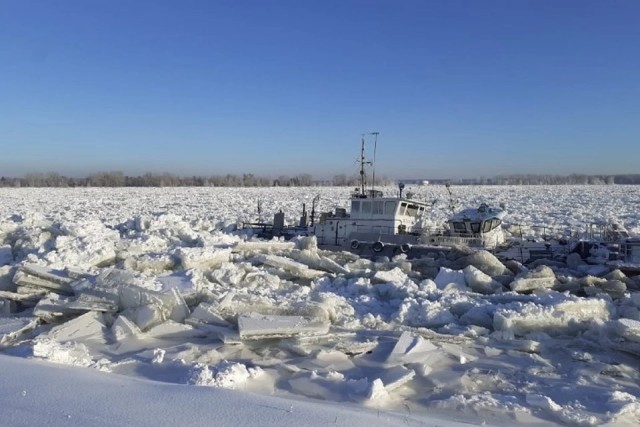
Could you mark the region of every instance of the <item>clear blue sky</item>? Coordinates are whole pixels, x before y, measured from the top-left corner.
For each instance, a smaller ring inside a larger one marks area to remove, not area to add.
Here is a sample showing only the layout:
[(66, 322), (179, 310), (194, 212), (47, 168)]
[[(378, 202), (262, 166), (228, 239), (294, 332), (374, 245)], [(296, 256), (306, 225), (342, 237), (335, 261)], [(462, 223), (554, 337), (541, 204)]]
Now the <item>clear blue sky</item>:
[(640, 173), (640, 0), (505, 0), (501, 1), (415, 0), (399, 1), (350, 0), (222, 0), (0, 0), (0, 175), (20, 176), (28, 172), (54, 171), (69, 175), (116, 170), (131, 174), (166, 171), (182, 175), (245, 173), (270, 176), (308, 172), (319, 178), (354, 172), (361, 132), (380, 131), (377, 156), (379, 173), (401, 178), (491, 176), (504, 173)]

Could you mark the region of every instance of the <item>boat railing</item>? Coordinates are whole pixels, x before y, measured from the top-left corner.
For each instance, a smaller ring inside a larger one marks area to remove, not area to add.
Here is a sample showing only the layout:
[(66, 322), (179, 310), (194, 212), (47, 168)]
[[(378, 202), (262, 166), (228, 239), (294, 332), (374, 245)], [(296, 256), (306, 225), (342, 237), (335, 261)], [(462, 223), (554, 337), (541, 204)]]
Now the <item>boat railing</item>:
[(362, 233), (370, 233), (382, 235), (385, 234), (395, 234), (395, 228), (390, 226), (376, 225), (370, 225), (368, 224), (364, 225), (356, 224), (355, 227), (355, 232)]
[(628, 237), (630, 233), (614, 224), (606, 223), (591, 223), (584, 226), (576, 226), (572, 227), (564, 226), (536, 225), (511, 224), (506, 228), (512, 238), (517, 238), (525, 240), (529, 240), (541, 239), (545, 241), (557, 240), (570, 242), (585, 241), (608, 243), (616, 242)]
[(428, 227), (423, 227), (418, 229), (417, 231), (418, 231), (423, 235), (439, 235), (443, 234), (448, 230), (444, 227), (440, 226), (430, 226)]
[(423, 243), (434, 245), (458, 245), (478, 247), (483, 247), (485, 242), (482, 238), (466, 236), (446, 235), (428, 235), (423, 239)]

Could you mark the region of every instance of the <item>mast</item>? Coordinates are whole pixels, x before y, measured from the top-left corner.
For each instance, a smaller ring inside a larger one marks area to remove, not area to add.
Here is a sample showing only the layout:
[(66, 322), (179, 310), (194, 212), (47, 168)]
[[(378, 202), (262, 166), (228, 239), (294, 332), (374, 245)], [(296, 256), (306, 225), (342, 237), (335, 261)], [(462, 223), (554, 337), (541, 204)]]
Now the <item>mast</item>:
[(365, 143), (364, 134), (362, 134), (361, 144), (360, 171), (361, 197), (365, 198), (365, 169), (364, 171), (365, 163), (364, 151)]
[[(377, 143), (377, 138), (378, 132), (372, 132), (371, 135), (375, 135), (374, 156), (374, 160), (373, 162), (365, 160), (364, 149), (365, 151), (365, 133), (362, 134), (361, 145), (361, 154), (358, 163), (360, 163), (360, 198), (366, 198), (366, 180), (365, 165), (374, 165), (373, 174), (373, 179), (372, 190), (375, 183), (375, 154)], [(375, 193), (372, 191), (372, 195)]]

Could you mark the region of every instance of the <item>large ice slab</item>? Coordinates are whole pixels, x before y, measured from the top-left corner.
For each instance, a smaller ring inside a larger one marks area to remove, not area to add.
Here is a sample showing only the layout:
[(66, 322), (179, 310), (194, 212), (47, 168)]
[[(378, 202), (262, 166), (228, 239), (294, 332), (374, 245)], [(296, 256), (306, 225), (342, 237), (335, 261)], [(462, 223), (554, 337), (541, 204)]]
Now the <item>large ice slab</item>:
[(511, 289), (516, 292), (529, 292), (540, 289), (547, 289), (552, 288), (558, 285), (558, 281), (554, 272), (548, 266), (542, 265), (534, 269), (518, 276), (509, 285)]
[(490, 276), (511, 275), (511, 271), (506, 267), (502, 263), (496, 256), (485, 250), (480, 250), (464, 257), (457, 261), (458, 265), (462, 268), (472, 265), (486, 274)]
[(142, 333), (139, 327), (133, 322), (123, 315), (119, 315), (113, 323), (111, 329), (112, 334), (116, 341), (120, 341), (126, 338), (138, 336)]
[(256, 261), (266, 265), (284, 270), (298, 277), (309, 279), (315, 279), (326, 274), (322, 271), (311, 269), (306, 265), (288, 258), (267, 254), (261, 254), (255, 257)]
[(480, 270), (472, 265), (469, 265), (463, 269), (465, 281), (470, 288), (475, 292), (486, 294), (490, 294), (502, 292), (502, 284), (495, 280), (490, 276)]
[(294, 242), (270, 241), (243, 241), (237, 243), (232, 249), (233, 252), (242, 252), (265, 251), (269, 252), (276, 251), (291, 250), (295, 249), (296, 245)]
[(319, 335), (328, 333), (329, 329), (329, 324), (328, 322), (301, 316), (290, 316), (266, 315), (255, 313), (242, 314), (238, 318), (238, 328), (240, 339), (254, 339), (275, 338), (290, 337), (304, 335)]
[(43, 336), (59, 342), (78, 341), (93, 341), (104, 342), (106, 327), (104, 320), (103, 314), (98, 312), (87, 312), (87, 313), (56, 326)]
[(229, 261), (231, 249), (210, 248), (180, 248), (177, 253), (177, 254), (182, 266), (185, 270), (194, 269), (198, 269), (203, 270), (210, 269)]
[(54, 321), (62, 317), (80, 315), (85, 312), (90, 311), (115, 313), (118, 308), (117, 302), (106, 299), (100, 299), (90, 295), (83, 294), (76, 298), (72, 297), (65, 297), (54, 293), (50, 293), (38, 301), (34, 309), (34, 314), (46, 321)]
[(70, 285), (75, 279), (67, 277), (52, 269), (33, 264), (23, 264), (16, 273), (13, 280), (16, 285), (21, 286), (29, 286), (46, 288), (59, 293), (72, 294), (73, 291)]
[(533, 332), (544, 332), (550, 335), (559, 335), (566, 334), (573, 335), (585, 330), (592, 326), (606, 322), (611, 319), (612, 309), (610, 303), (603, 299), (594, 298), (589, 299), (559, 296), (550, 302), (518, 304), (517, 308), (499, 308), (494, 315), (494, 330), (499, 331), (508, 331), (520, 337)]
[(333, 260), (327, 257), (321, 255), (316, 252), (308, 250), (301, 250), (296, 260), (302, 263), (313, 269), (326, 271), (331, 273), (340, 274), (347, 274), (350, 272), (348, 268), (344, 267)]
[(24, 334), (36, 328), (40, 323), (40, 319), (33, 317), (26, 317), (14, 318), (0, 317), (0, 345), (7, 345)]
[(32, 306), (36, 305), (41, 298), (49, 292), (43, 289), (34, 289), (33, 292), (24, 292), (25, 288), (21, 288), (19, 292), (0, 291), (0, 298), (3, 298), (17, 302), (19, 302), (25, 306)]
[(202, 302), (195, 308), (189, 317), (185, 319), (185, 323), (195, 325), (200, 323), (207, 324), (212, 324), (229, 327), (232, 325), (217, 311), (218, 304), (213, 304), (205, 302)]
[(622, 318), (617, 320), (612, 324), (614, 332), (621, 337), (626, 339), (630, 341), (640, 342), (640, 321), (626, 318)]
[(462, 270), (453, 270), (445, 267), (441, 267), (434, 281), (439, 289), (448, 289), (467, 290), (465, 275)]

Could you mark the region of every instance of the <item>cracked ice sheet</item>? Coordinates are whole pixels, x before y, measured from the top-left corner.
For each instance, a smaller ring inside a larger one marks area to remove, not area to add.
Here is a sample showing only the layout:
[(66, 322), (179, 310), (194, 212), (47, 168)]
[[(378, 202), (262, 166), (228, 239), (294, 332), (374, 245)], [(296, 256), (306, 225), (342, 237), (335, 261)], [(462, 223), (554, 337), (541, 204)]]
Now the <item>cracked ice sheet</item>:
[[(239, 268), (254, 256), (232, 253), (228, 263), (240, 272), (225, 278), (196, 268), (195, 273), (206, 273), (200, 283), (206, 292), (205, 302), (214, 306), (231, 290), (238, 292), (243, 310), (257, 304), (275, 314), (301, 313), (311, 303), (320, 305), (332, 323), (367, 339), (375, 336), (390, 351), (398, 337), (384, 343), (389, 332), (412, 326), (434, 325), (440, 335), (460, 345), (425, 367), (420, 362), (406, 361), (405, 369), (415, 370), (415, 377), (392, 393), (403, 393), (408, 409), (402, 405), (394, 407), (405, 414), (432, 413), (435, 401), (448, 400), (475, 412), (468, 419), (476, 423), (483, 417), (491, 424), (562, 422), (549, 410), (526, 402), (525, 394), (547, 397), (564, 409), (586, 412), (605, 424), (608, 412), (633, 416), (638, 393), (637, 360), (600, 343), (598, 321), (586, 331), (579, 327), (569, 339), (555, 339), (532, 329), (525, 338), (491, 335), (496, 311), (517, 309), (516, 314), (529, 314), (519, 303), (547, 306), (539, 295), (483, 297), (451, 287), (447, 294), (411, 275), (391, 271), (393, 263), (356, 260), (349, 256), (331, 255), (342, 266), (349, 265), (349, 274), (331, 265), (332, 273), (306, 287), (259, 270), (264, 267)], [(110, 232), (85, 222), (83, 218), (97, 219), (120, 233), (114, 247), (130, 236), (141, 244), (135, 248), (136, 255), (174, 256), (179, 248), (226, 244), (230, 246), (240, 238), (230, 233), (220, 237), (221, 229), (241, 218), (254, 216), (256, 198), (270, 195), (275, 209), (282, 207), (292, 218), (309, 190), (227, 189), (132, 189), (114, 190), (80, 189), (58, 197), (66, 204), (59, 207), (51, 195), (57, 189), (46, 189), (41, 203), (31, 197), (10, 199), (12, 215), (25, 211), (25, 218), (0, 222), (0, 229), (13, 233), (7, 239), (22, 238), (15, 262), (35, 261), (82, 259), (71, 251), (89, 249), (94, 237), (109, 237)], [(631, 229), (638, 229), (638, 214), (612, 195), (628, 202), (639, 195), (633, 187), (621, 192), (614, 186), (601, 191), (592, 187), (556, 189), (488, 188), (460, 189), (461, 203), (476, 202), (479, 193), (505, 202), (511, 209), (512, 221), (562, 224), (596, 215), (622, 218)], [(214, 339), (184, 338), (184, 350), (169, 348), (164, 341), (140, 334), (123, 320), (116, 326), (124, 340), (137, 340), (140, 352), (167, 351), (162, 363), (152, 363), (153, 356), (138, 361), (135, 369), (125, 370), (126, 363), (110, 345), (90, 348), (93, 359), (107, 355), (127, 374), (167, 382), (185, 382), (184, 375), (196, 360), (215, 365), (221, 360), (262, 362), (271, 366), (296, 366), (301, 357), (277, 346), (229, 345)], [(351, 358), (354, 368), (345, 363), (335, 368), (366, 371), (370, 382), (387, 368), (366, 351)], [(62, 257), (51, 238), (55, 220), (78, 226), (66, 226), (65, 236), (77, 235), (79, 242), (61, 241)], [(312, 358), (321, 351), (334, 351), (332, 342), (312, 341), (304, 344)], [(348, 202), (343, 189), (318, 189), (334, 203)], [(462, 330), (480, 324), (490, 333), (462, 339)], [(284, 245), (261, 249), (299, 262)], [(293, 375), (285, 369), (273, 368), (268, 372), (284, 383)], [(144, 286), (155, 291), (157, 272), (150, 271)], [(435, 188), (420, 188), (422, 196), (436, 198)], [(621, 302), (615, 302), (610, 318), (620, 318)], [(95, 200), (114, 204), (112, 209), (95, 208)], [(285, 390), (274, 388), (274, 395), (300, 397)], [(637, 321), (635, 307), (627, 304), (626, 313)], [(332, 399), (343, 394), (345, 384), (340, 382)], [(459, 408), (452, 406), (448, 415), (459, 418)], [(622, 394), (614, 396), (599, 391), (619, 389)], [(463, 361), (459, 354), (481, 356)], [(49, 217), (38, 217), (36, 205)], [(562, 209), (572, 213), (571, 217), (558, 214)], [(634, 336), (633, 328), (619, 334)], [(207, 357), (214, 346), (218, 354)], [(510, 409), (522, 406), (524, 412)], [(197, 357), (186, 357), (191, 350)], [(132, 218), (141, 218), (127, 225)], [(123, 244), (123, 251), (132, 248)]]

